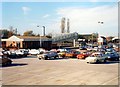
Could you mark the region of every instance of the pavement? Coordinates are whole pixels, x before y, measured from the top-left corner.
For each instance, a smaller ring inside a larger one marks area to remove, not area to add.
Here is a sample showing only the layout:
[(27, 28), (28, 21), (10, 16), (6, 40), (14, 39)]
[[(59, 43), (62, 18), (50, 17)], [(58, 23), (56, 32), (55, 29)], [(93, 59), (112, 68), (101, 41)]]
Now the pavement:
[(107, 63), (93, 64), (87, 64), (85, 60), (75, 59), (76, 58), (66, 59), (47, 60), (40, 60), (35, 57), (37, 56), (29, 56), (25, 58), (13, 59), (13, 64), (10, 66), (8, 66), (0, 68), (2, 74), (2, 78), (0, 78), (2, 83), (2, 85), (118, 85), (119, 83), (118, 79), (120, 76), (118, 73), (119, 65), (118, 61), (108, 61)]

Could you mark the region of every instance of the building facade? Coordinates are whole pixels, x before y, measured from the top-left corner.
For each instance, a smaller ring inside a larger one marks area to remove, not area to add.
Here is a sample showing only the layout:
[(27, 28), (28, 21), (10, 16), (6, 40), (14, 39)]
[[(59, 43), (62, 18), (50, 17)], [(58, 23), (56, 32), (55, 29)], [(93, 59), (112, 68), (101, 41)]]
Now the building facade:
[(33, 36), (11, 36), (10, 38), (6, 39), (2, 39), (2, 48), (15, 48), (30, 49), (34, 49), (43, 48), (48, 50), (51, 49), (52, 40), (51, 39), (44, 36), (39, 37)]

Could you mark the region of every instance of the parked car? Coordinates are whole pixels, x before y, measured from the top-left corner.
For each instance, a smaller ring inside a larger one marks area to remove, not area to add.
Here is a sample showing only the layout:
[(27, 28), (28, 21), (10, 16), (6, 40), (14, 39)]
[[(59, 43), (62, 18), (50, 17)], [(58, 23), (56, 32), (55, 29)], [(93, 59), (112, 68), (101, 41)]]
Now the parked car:
[(17, 58), (17, 56), (16, 52), (12, 50), (13, 51), (7, 51), (8, 53), (8, 57), (11, 58)]
[(116, 52), (113, 48), (109, 48), (105, 50), (107, 51), (105, 52)]
[(104, 54), (100, 52), (94, 52), (96, 53), (92, 53), (90, 56), (85, 59), (87, 63), (95, 63), (102, 62), (106, 62), (106, 60), (107, 56)]
[(75, 57), (76, 58), (79, 53), (80, 55), (80, 52), (78, 51), (69, 51), (71, 52), (66, 52), (65, 57), (74, 58)]
[(57, 52), (62, 52), (67, 51), (67, 49), (57, 49)]
[(80, 59), (84, 59), (90, 55), (92, 53), (88, 52), (84, 52), (82, 53), (77, 55), (77, 58)]
[(66, 54), (66, 51), (61, 51), (63, 52), (59, 52), (58, 55), (60, 57), (64, 58)]
[(10, 58), (9, 59), (7, 55), (2, 53), (1, 51), (0, 53), (0, 66), (4, 66), (12, 64), (12, 60)]
[(28, 54), (29, 56), (29, 50), (27, 49), (19, 49), (22, 53), (23, 51), (23, 56), (26, 57), (27, 57)]
[(15, 50), (15, 52), (18, 58), (19, 57), (23, 57), (24, 56), (24, 52), (20, 50)]
[(32, 50), (29, 50), (29, 54), (32, 55), (36, 55), (40, 53), (39, 50), (34, 49), (30, 49)]
[(119, 54), (116, 52), (107, 52), (105, 53), (107, 56), (107, 60), (115, 60), (119, 61)]
[(58, 56), (57, 52), (49, 51), (45, 51), (47, 52), (44, 52), (40, 54), (37, 55), (37, 58), (41, 59), (45, 59), (45, 60), (53, 58), (56, 59)]
[(87, 48), (83, 46), (78, 48), (81, 50), (87, 50)]

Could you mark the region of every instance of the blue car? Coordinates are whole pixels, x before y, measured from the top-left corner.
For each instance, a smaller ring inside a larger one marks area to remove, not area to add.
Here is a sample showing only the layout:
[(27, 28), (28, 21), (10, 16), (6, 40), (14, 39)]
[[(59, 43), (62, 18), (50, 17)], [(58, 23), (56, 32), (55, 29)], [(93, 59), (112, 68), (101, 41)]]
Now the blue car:
[(107, 52), (105, 53), (107, 57), (107, 60), (115, 60), (119, 61), (119, 54), (115, 52)]

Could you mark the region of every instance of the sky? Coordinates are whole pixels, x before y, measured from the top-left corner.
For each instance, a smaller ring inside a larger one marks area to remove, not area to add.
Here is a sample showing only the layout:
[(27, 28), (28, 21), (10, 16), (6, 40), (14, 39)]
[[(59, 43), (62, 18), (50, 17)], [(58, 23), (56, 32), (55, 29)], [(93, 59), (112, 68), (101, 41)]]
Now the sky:
[[(11, 26), (18, 29), (18, 33), (22, 34), (26, 31), (29, 30), (33, 30), (34, 33), (37, 34), (43, 35), (43, 27), (41, 26), (45, 26), (46, 32), (46, 34), (52, 33), (53, 34), (60, 34), (61, 30), (60, 28), (61, 22), (62, 17), (66, 17), (65, 18), (70, 20), (70, 31), (71, 33), (76, 32), (80, 34), (84, 34), (99, 33), (100, 35), (109, 36), (117, 36), (118, 34), (118, 2), (97, 2), (97, 0), (90, 0), (91, 2), (49, 2), (11, 2), (7, 2), (7, 0), (4, 0), (0, 5), (0, 7), (2, 3), (2, 24), (1, 28), (4, 29), (8, 29), (10, 25)], [(101, 22), (105, 22), (102, 24), (97, 22)], [(39, 27), (36, 26), (39, 25)], [(1, 17), (1, 13), (0, 15)]]

